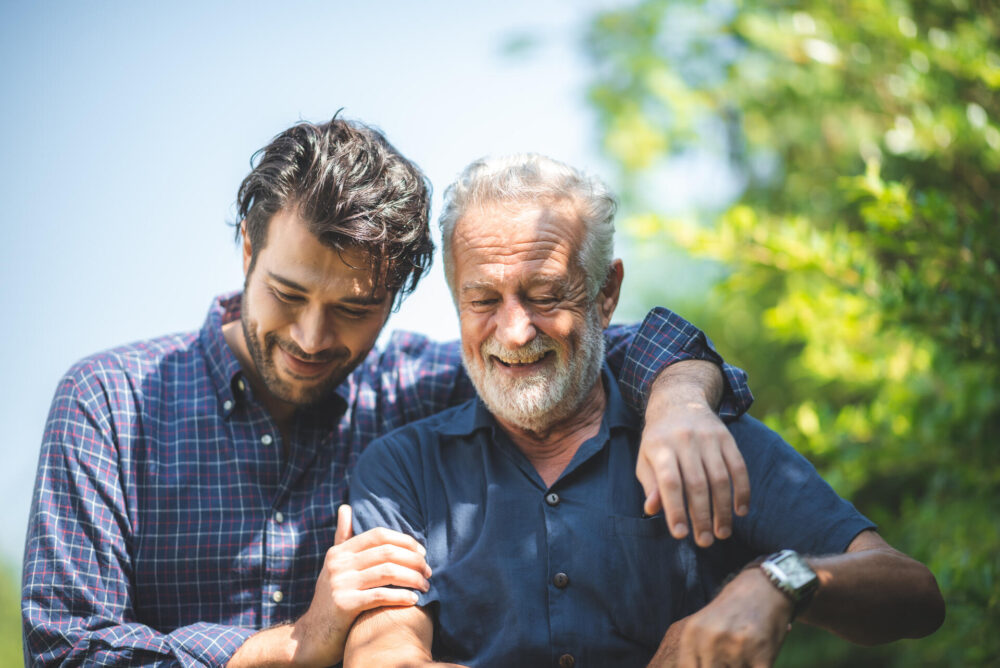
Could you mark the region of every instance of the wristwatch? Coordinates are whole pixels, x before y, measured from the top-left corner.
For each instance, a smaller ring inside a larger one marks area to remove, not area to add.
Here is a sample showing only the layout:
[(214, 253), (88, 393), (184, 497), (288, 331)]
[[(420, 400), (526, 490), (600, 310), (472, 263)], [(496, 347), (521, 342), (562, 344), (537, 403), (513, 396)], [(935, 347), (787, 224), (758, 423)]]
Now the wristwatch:
[(818, 577), (815, 572), (807, 563), (803, 557), (793, 550), (786, 549), (769, 556), (761, 563), (760, 567), (773, 585), (790, 598), (793, 603), (792, 620), (808, 605), (819, 584)]

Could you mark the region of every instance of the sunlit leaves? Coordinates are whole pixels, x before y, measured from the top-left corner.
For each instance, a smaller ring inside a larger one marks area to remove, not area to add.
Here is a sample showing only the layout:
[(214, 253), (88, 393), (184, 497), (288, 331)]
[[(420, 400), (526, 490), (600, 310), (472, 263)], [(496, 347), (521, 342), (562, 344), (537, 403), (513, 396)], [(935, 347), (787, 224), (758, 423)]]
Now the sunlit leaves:
[[(622, 166), (620, 189), (626, 196), (626, 230), (649, 248), (665, 240), (728, 268), (713, 292), (691, 301), (725, 353), (749, 370), (758, 399), (758, 414), (816, 462), (830, 482), (875, 518), (890, 541), (928, 562), (940, 577), (949, 605), (949, 622), (933, 638), (871, 655), (844, 648), (795, 655), (795, 633), (788, 652), (812, 665), (858, 663), (917, 665), (929, 658), (935, 663), (977, 666), (1000, 654), (1000, 620), (1000, 533), (995, 529), (1000, 506), (1000, 222), (1000, 6), (985, 0), (809, 0), (792, 4), (762, 0), (647, 0), (597, 19), (587, 42), (596, 67), (591, 96), (605, 132), (605, 149)], [(746, 186), (738, 197), (678, 216), (657, 209), (639, 187), (668, 160), (692, 150), (711, 153)]]

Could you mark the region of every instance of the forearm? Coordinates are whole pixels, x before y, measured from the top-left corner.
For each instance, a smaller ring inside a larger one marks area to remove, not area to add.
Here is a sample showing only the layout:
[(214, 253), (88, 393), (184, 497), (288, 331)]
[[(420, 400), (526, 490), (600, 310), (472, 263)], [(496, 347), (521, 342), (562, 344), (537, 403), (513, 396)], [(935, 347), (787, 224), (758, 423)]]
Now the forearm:
[(297, 633), (294, 625), (288, 624), (256, 632), (236, 652), (227, 664), (227, 668), (266, 668), (284, 666), (310, 666), (319, 664), (309, 662), (302, 652), (301, 633)]
[(435, 663), (430, 651), (433, 634), (433, 622), (425, 611), (419, 608), (380, 608), (361, 615), (350, 632), (345, 650), (344, 668), (367, 668), (371, 666), (390, 668), (410, 668), (431, 666), (461, 668), (455, 664)]
[(681, 643), (681, 639), (684, 628), (689, 618), (685, 617), (673, 623), (667, 630), (657, 649), (656, 653), (648, 664), (648, 668), (666, 668), (676, 666), (679, 654)]
[(214, 666), (223, 665), (252, 632), (243, 628), (204, 623), (178, 628), (168, 634), (161, 633), (151, 627), (137, 623), (116, 623), (108, 619), (78, 618), (51, 619), (41, 624), (29, 617), (25, 624), (25, 665), (40, 666), (87, 665), (136, 665), (137, 657), (142, 657), (143, 665), (173, 665)]
[(631, 408), (642, 414), (646, 407), (654, 382), (663, 371), (682, 361), (707, 361), (722, 371), (721, 400), (708, 396), (710, 402), (724, 419), (734, 419), (747, 410), (753, 401), (745, 372), (724, 362), (702, 331), (676, 314), (664, 308), (658, 307), (651, 310), (638, 328), (614, 326), (606, 330), (609, 345), (607, 360), (618, 380), (624, 397)]
[(716, 410), (723, 395), (724, 385), (722, 373), (718, 366), (712, 362), (700, 360), (685, 360), (673, 364), (661, 371), (652, 385), (647, 411), (666, 410), (677, 407), (695, 405), (703, 405)]
[[(835, 556), (807, 559), (820, 578), (820, 586), (807, 610), (801, 616), (802, 621), (828, 630), (852, 642), (864, 645), (880, 644), (904, 638), (916, 638), (928, 635), (940, 626), (944, 618), (944, 603), (934, 577), (924, 565), (899, 552), (878, 539), (881, 544)], [(854, 542), (870, 542), (872, 538), (863, 534)]]

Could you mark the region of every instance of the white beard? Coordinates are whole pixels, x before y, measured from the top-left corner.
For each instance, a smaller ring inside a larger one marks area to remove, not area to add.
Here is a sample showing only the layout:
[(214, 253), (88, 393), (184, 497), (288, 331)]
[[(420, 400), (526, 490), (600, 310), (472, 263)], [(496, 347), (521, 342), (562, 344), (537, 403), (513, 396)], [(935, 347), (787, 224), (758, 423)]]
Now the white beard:
[[(491, 335), (481, 346), (481, 360), (470, 360), (463, 347), (462, 358), (468, 374), (479, 395), (494, 416), (528, 431), (541, 432), (558, 423), (577, 411), (599, 377), (605, 353), (605, 340), (597, 309), (592, 307), (589, 312), (586, 324), (581, 336), (581, 349), (568, 360), (566, 351), (560, 349), (552, 338), (540, 332), (531, 342), (515, 350), (509, 350), (502, 346)], [(498, 361), (492, 359), (493, 355), (507, 361), (531, 361), (550, 351), (556, 354), (556, 363), (523, 378), (512, 379), (497, 370)]]

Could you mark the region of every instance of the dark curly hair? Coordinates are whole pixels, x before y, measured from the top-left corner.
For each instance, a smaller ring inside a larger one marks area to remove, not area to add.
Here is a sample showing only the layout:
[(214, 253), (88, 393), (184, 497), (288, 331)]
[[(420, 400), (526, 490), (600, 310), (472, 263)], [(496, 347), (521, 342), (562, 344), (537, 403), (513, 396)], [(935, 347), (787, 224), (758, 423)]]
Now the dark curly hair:
[[(421, 276), (430, 266), (434, 248), (428, 226), (431, 191), (429, 180), (416, 165), (401, 155), (378, 130), (359, 122), (335, 117), (328, 122), (318, 125), (302, 121), (276, 136), (269, 145), (255, 153), (251, 160), (252, 170), (239, 187), (237, 202), (238, 218), (245, 223), (252, 250), (250, 273), (266, 241), (269, 222), (279, 210), (293, 208), (322, 243), (337, 250), (354, 249), (365, 251), (371, 260), (371, 270), (375, 285), (383, 285), (394, 295), (396, 305), (415, 288)], [(237, 224), (237, 242), (241, 233)]]

